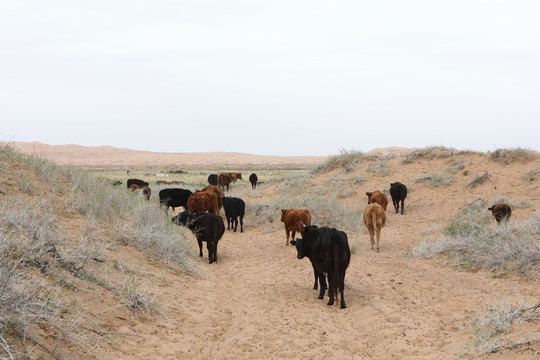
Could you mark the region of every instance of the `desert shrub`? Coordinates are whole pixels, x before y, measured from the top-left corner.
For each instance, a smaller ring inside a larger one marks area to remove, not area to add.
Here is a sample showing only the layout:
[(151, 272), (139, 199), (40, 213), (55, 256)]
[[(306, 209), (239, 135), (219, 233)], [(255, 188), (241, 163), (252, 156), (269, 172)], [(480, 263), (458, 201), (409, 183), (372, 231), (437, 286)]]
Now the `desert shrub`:
[(477, 355), (485, 353), (494, 353), (504, 349), (516, 348), (525, 345), (530, 346), (540, 342), (540, 334), (536, 331), (530, 331), (524, 330), (516, 331), (516, 328), (521, 328), (528, 323), (537, 324), (540, 320), (540, 312), (539, 305), (526, 307), (523, 301), (512, 301), (504, 299), (494, 304), (487, 306), (484, 310), (476, 312), (473, 316), (468, 319), (467, 328), (473, 329), (473, 341), (468, 347)]
[(351, 171), (356, 168), (357, 168), (361, 161), (365, 159), (369, 159), (370, 157), (365, 155), (362, 151), (349, 150), (341, 150), (339, 154), (330, 156), (324, 163), (312, 169), (313, 174), (318, 174), (328, 172), (339, 168), (343, 168), (347, 172)]
[(436, 174), (432, 173), (422, 177), (419, 177), (414, 180), (416, 184), (417, 183), (422, 182), (426, 182), (432, 186), (436, 187), (441, 186), (447, 186), (453, 183), (454, 179), (455, 178), (451, 175), (446, 173)]
[(411, 252), (412, 256), (421, 257), (430, 257), (439, 253), (446, 253), (455, 265), (464, 265), (472, 269), (490, 269), (494, 271), (504, 268), (506, 272), (517, 271), (524, 271), (540, 263), (540, 248), (538, 240), (540, 233), (540, 217), (535, 217), (523, 222), (509, 222), (496, 225), (490, 218), (490, 213), (483, 209), (487, 203), (483, 202), (479, 204), (473, 204), (462, 210), (444, 227), (441, 235), (434, 239), (425, 239), (414, 246)]
[(189, 273), (196, 274), (197, 270), (191, 259), (193, 251), (188, 240), (171, 219), (158, 208), (141, 202), (134, 206), (130, 212), (131, 221), (118, 224), (116, 236), (121, 239), (125, 239), (140, 249), (156, 256), (159, 260), (169, 264), (175, 263), (181, 265), (184, 271)]
[(445, 158), (447, 158), (451, 156), (458, 151), (452, 148), (448, 148), (439, 146), (433, 146), (427, 147), (422, 149), (416, 150), (408, 154), (402, 161), (404, 164), (411, 163), (417, 160), (422, 159)]
[(490, 153), (489, 159), (498, 163), (503, 164), (509, 164), (514, 162), (518, 162), (525, 163), (533, 160), (538, 157), (538, 153), (533, 150), (520, 148), (519, 147), (512, 149), (498, 149)]
[(540, 168), (536, 168), (528, 172), (520, 177), (525, 181), (527, 181), (531, 182), (537, 180), (540, 176)]
[(474, 188), (479, 185), (483, 184), (488, 178), (489, 176), (489, 174), (486, 170), (482, 175), (478, 175), (466, 185), (467, 188)]
[(386, 176), (390, 175), (390, 172), (387, 165), (388, 158), (381, 158), (372, 162), (368, 165), (367, 171), (375, 175), (380, 176)]
[(149, 288), (131, 276), (124, 274), (124, 281), (122, 286), (119, 291), (122, 303), (136, 313), (141, 313), (145, 316), (147, 316), (154, 312), (158, 312), (155, 302), (156, 296)]

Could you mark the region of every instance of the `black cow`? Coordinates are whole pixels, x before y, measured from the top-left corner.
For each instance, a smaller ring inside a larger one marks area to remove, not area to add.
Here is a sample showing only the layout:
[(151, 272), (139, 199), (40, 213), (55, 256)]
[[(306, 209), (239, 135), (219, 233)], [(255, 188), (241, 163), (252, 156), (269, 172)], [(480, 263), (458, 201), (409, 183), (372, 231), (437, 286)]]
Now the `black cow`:
[(208, 183), (211, 185), (217, 186), (218, 184), (218, 175), (216, 174), (210, 174), (208, 177)]
[(149, 183), (139, 179), (128, 179), (127, 182), (127, 188), (129, 189), (133, 183), (134, 184), (139, 185), (140, 188), (147, 187), (149, 186)]
[(346, 308), (344, 297), (344, 284), (345, 272), (350, 262), (350, 251), (347, 234), (334, 228), (322, 227), (313, 226), (305, 226), (302, 232), (302, 238), (295, 241), (291, 241), (291, 245), (296, 245), (297, 251), (297, 258), (301, 259), (307, 256), (311, 261), (315, 274), (319, 278), (320, 288), (319, 299), (323, 299), (326, 288), (326, 284), (325, 273), (327, 273), (328, 281), (328, 290), (329, 300), (328, 305), (333, 305), (339, 289), (341, 296), (340, 308)]
[(175, 210), (175, 207), (183, 206), (185, 211), (187, 208), (187, 202), (189, 198), (193, 193), (189, 190), (178, 188), (167, 188), (160, 191), (159, 194), (160, 202), (160, 206), (165, 205), (168, 212), (169, 207), (172, 207), (173, 211)]
[(242, 199), (233, 197), (223, 197), (223, 207), (225, 211), (225, 215), (227, 220), (227, 230), (230, 230), (230, 225), (234, 223), (234, 232), (236, 232), (238, 224), (238, 216), (240, 219), (241, 232), (243, 232), (243, 218), (245, 214), (245, 203)]
[(122, 181), (120, 181), (116, 180), (118, 181), (113, 181), (112, 185), (115, 186), (117, 186), (122, 185)]
[(249, 176), (249, 180), (252, 186), (252, 189), (255, 189), (258, 181), (258, 178), (256, 174), (254, 173), (253, 173)]
[(399, 202), (401, 202), (401, 215), (403, 215), (404, 209), (404, 201), (407, 195), (407, 189), (405, 185), (399, 182), (395, 182), (390, 184), (390, 192), (395, 209), (397, 214), (399, 210)]
[(207, 242), (207, 246), (209, 263), (217, 262), (217, 247), (218, 243), (225, 231), (224, 223), (222, 217), (211, 213), (202, 213), (190, 214), (185, 211), (173, 217), (172, 220), (175, 224), (187, 227), (193, 232), (197, 239), (200, 251), (200, 257), (203, 257), (202, 246), (203, 241)]

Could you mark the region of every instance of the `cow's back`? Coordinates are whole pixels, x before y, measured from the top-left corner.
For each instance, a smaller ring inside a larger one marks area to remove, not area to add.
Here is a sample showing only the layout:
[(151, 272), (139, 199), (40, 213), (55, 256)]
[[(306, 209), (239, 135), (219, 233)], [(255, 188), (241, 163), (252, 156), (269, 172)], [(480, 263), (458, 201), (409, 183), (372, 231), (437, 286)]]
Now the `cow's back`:
[(304, 225), (309, 226), (311, 225), (311, 214), (309, 210), (299, 209), (290, 209), (286, 215), (285, 223), (288, 229), (300, 232), (302, 232)]

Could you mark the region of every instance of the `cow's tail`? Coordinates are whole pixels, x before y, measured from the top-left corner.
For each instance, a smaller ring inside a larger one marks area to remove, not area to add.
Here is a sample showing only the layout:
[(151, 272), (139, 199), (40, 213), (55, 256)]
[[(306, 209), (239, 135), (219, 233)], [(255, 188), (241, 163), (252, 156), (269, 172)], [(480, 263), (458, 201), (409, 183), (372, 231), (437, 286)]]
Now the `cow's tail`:
[(340, 239), (337, 233), (336, 229), (333, 229), (332, 239), (334, 251), (334, 280), (333, 278), (334, 286), (334, 300), (337, 301), (338, 290), (340, 289), (340, 271), (339, 273), (340, 267)]
[(378, 218), (378, 215), (376, 210), (373, 206), (371, 213), (372, 221), (372, 225), (374, 229), (375, 233), (377, 230), (378, 226), (377, 222)]

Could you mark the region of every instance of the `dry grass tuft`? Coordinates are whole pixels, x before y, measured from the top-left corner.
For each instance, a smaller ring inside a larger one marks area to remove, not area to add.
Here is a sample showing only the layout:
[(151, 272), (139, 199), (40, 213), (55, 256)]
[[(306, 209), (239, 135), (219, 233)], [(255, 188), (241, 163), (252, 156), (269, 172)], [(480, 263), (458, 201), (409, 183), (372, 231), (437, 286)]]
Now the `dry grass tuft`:
[(534, 150), (519, 148), (512, 149), (498, 149), (491, 153), (490, 154), (489, 159), (498, 163), (503, 164), (509, 164), (514, 162), (518, 162), (525, 163), (534, 160), (538, 158), (538, 153)]

